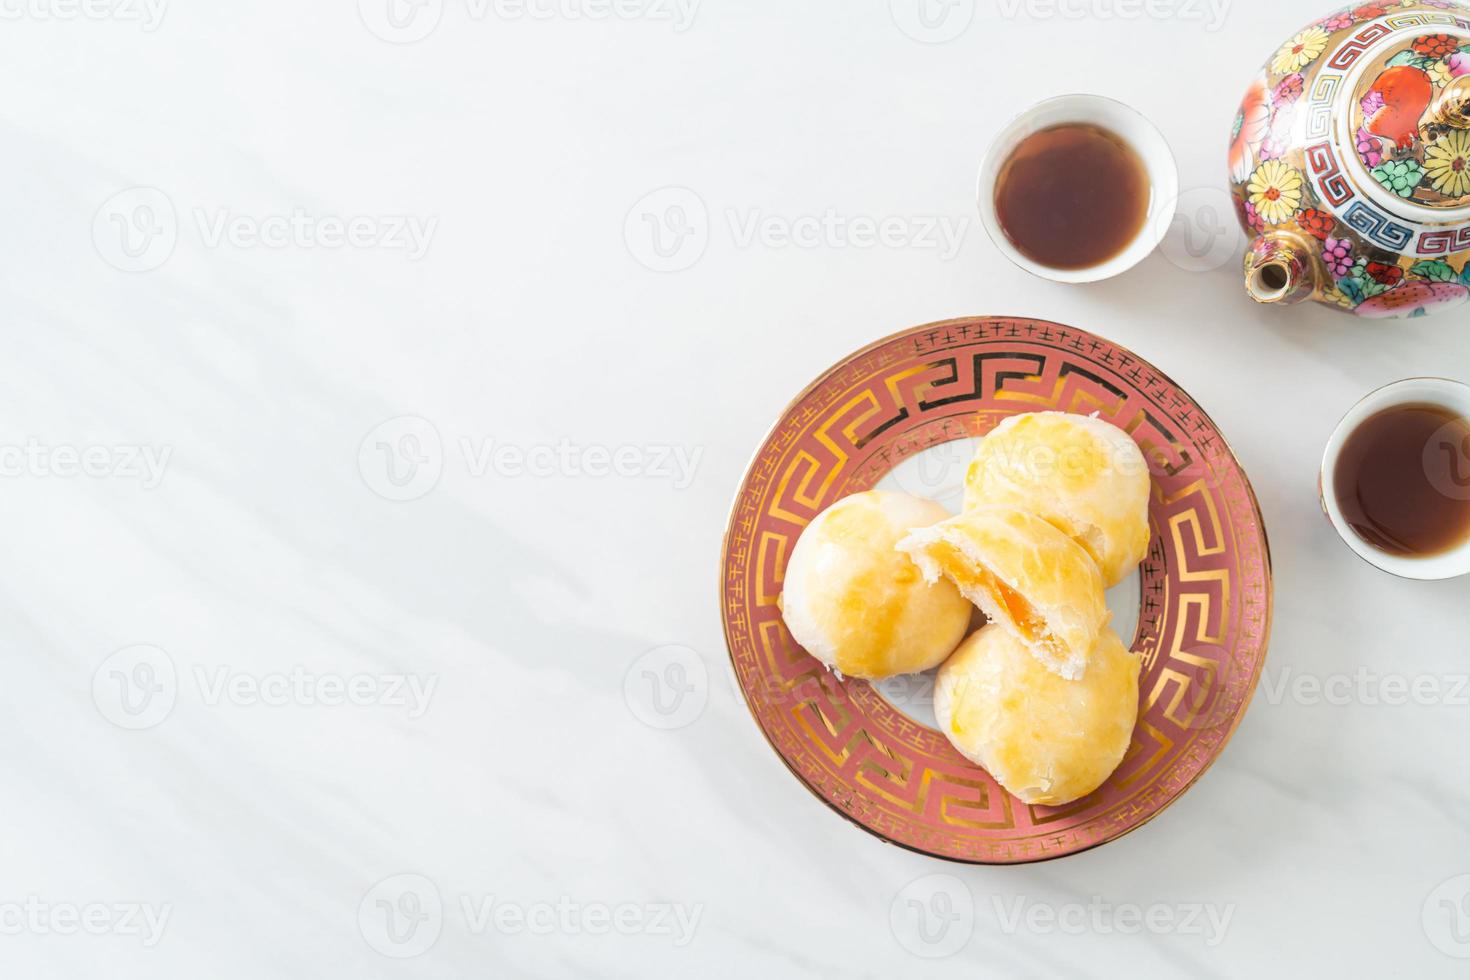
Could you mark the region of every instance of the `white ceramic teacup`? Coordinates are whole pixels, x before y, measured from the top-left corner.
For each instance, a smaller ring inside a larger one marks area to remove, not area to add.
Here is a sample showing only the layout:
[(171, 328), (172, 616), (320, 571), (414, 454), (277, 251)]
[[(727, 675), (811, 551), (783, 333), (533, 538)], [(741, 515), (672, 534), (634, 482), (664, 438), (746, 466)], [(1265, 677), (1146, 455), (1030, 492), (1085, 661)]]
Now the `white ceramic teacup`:
[[(1377, 568), (1403, 578), (1424, 581), (1448, 579), (1470, 574), (1470, 540), (1445, 553), (1420, 557), (1390, 554), (1374, 546), (1351, 527), (1339, 506), (1333, 484), (1338, 463), (1348, 439), (1369, 419), (1387, 410), (1410, 405), (1435, 405), (1461, 417), (1470, 418), (1470, 386), (1440, 378), (1415, 378), (1394, 383), (1371, 393), (1356, 405), (1339, 424), (1327, 445), (1319, 479), (1319, 491), (1324, 511), (1342, 538), (1355, 553)], [(1441, 447), (1426, 446), (1426, 472), (1435, 488), (1452, 499), (1470, 502), (1470, 447), (1449, 445), (1449, 459), (1432, 458)]]
[[(984, 227), (997, 248), (1017, 266), (1040, 277), (1062, 283), (1092, 283), (1114, 277), (1132, 268), (1156, 249), (1169, 230), (1179, 199), (1178, 170), (1173, 154), (1161, 133), (1147, 118), (1121, 102), (1095, 95), (1068, 95), (1047, 100), (1027, 110), (1004, 127), (993, 142), (980, 167), (977, 191), (978, 206)], [(1099, 265), (1074, 270), (1058, 269), (1036, 262), (1019, 251), (1006, 234), (996, 214), (995, 190), (1001, 171), (1021, 142), (1041, 131), (1068, 124), (1090, 124), (1112, 132), (1136, 150), (1148, 173), (1151, 189), (1148, 214), (1136, 239), (1116, 257)]]

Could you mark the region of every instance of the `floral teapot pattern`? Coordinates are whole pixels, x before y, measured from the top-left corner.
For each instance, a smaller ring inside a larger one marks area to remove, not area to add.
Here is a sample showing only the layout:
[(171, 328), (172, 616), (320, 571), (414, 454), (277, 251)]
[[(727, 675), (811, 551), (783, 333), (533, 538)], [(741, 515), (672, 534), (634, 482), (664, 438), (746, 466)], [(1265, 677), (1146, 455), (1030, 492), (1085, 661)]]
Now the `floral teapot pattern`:
[(1410, 0), (1354, 6), (1319, 20), (1283, 44), (1251, 85), (1235, 121), (1229, 157), (1233, 193), (1240, 219), (1252, 240), (1245, 264), (1247, 290), (1257, 302), (1290, 304), (1312, 299), (1367, 318), (1421, 317), (1470, 303), (1470, 4), (1448, 0)]

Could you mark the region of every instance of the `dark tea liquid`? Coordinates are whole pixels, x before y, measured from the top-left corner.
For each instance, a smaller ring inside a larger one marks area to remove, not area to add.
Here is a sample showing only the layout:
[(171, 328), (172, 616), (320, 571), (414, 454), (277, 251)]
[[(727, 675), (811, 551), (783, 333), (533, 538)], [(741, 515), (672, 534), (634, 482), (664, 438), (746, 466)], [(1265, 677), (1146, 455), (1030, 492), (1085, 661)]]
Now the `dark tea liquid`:
[(1146, 167), (1136, 151), (1113, 132), (1092, 125), (1070, 124), (1042, 130), (1022, 141), (1001, 169), (995, 189), (995, 210), (1003, 230), (1015, 247), (1030, 260), (1055, 269), (1072, 271), (1101, 265), (1121, 254), (1142, 231), (1150, 206), (1151, 186)]
[(1337, 463), (1333, 491), (1346, 520), (1365, 541), (1388, 554), (1412, 557), (1433, 556), (1453, 549), (1470, 540), (1470, 421), (1438, 406), (1424, 404), (1391, 408), (1365, 421), (1347, 440)]

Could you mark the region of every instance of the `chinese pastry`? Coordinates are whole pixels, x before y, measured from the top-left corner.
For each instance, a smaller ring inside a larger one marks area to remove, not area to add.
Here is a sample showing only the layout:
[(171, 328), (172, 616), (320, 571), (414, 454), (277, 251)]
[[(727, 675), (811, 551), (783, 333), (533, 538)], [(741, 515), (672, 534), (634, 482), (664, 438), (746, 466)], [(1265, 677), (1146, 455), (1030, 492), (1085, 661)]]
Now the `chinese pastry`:
[(966, 477), (966, 508), (997, 504), (1028, 510), (1060, 529), (1085, 549), (1101, 570), (1105, 587), (1112, 587), (1127, 578), (1145, 557), (1150, 539), (1149, 513), (1150, 473), (1139, 447), (1127, 433), (1108, 422), (1085, 416), (1050, 412), (1015, 416), (1004, 421), (984, 439)]
[(950, 516), (940, 504), (909, 495), (873, 491), (845, 498), (818, 516), (802, 533), (787, 568), (782, 601), (783, 617), (793, 637), (816, 659), (845, 676), (873, 680), (930, 670), (944, 661), (963, 639), (972, 619), (972, 606), (949, 580), (927, 580), (910, 558), (895, 546), (914, 529), (932, 526)]
[(1121, 764), (1131, 741), (1138, 715), (1140, 658), (1126, 648), (1114, 631), (1105, 628), (1090, 655), (1087, 672), (1081, 680), (1066, 680), (1044, 667), (1010, 631), (989, 625), (972, 635), (941, 668), (935, 690), (935, 712), (942, 731), (962, 755), (988, 771), (1007, 791), (1026, 804), (1060, 806), (1082, 798), (1099, 788)]
[(1086, 673), (1088, 657), (1110, 617), (1105, 602), (1103, 577), (1096, 563), (1083, 548), (1055, 526), (1029, 512), (1009, 507), (983, 506), (942, 523), (914, 531), (898, 544), (901, 550), (911, 555), (930, 583), (948, 579), (994, 623), (1017, 638), (1047, 669), (1068, 680), (1080, 679)]

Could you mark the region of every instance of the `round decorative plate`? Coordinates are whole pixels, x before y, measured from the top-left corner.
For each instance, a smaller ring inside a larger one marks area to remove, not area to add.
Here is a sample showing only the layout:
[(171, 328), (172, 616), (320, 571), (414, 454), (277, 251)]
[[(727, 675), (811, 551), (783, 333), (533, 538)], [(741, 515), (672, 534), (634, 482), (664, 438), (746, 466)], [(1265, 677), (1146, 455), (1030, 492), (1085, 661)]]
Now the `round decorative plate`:
[[(802, 393), (777, 423), (748, 468), (732, 510), (722, 558), (723, 623), (735, 673), (756, 723), (793, 773), (835, 811), (884, 840), (936, 857), (973, 863), (1010, 864), (1059, 858), (1108, 842), (1148, 822), (1192, 785), (1222, 751), (1247, 709), (1264, 661), (1271, 622), (1272, 584), (1266, 531), (1248, 478), (1209, 416), (1166, 375), (1127, 350), (1079, 329), (1033, 319), (982, 317), (942, 322), (904, 332), (849, 356)], [(922, 711), (923, 676), (877, 687), (831, 673), (798, 646), (783, 624), (779, 603), (786, 564), (805, 525), (840, 498), (875, 487), (947, 447), (963, 461), (972, 442), (1010, 415), (1035, 411), (1096, 414), (1133, 435), (1149, 462), (1153, 480), (1151, 548), (1135, 582), (1110, 593), (1110, 606), (1137, 604), (1132, 648), (1144, 657), (1140, 717), (1128, 754), (1110, 781), (1086, 799), (1059, 808), (1024, 805), (953, 748)]]

